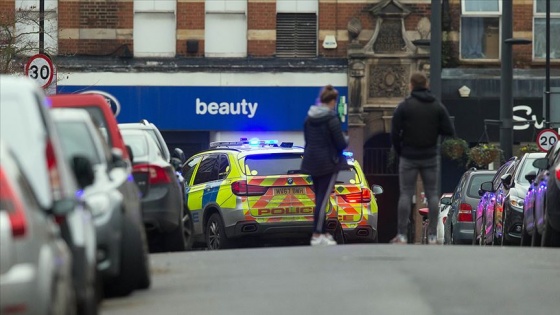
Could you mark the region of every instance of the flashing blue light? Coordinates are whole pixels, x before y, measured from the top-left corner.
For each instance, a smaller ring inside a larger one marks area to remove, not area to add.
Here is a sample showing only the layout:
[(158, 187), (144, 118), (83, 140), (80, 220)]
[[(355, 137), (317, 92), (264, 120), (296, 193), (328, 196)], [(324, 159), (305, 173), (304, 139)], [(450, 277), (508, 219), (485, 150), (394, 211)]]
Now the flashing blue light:
[(276, 145), (278, 144), (278, 140), (265, 140), (265, 142), (263, 142), (267, 145)]
[(254, 138), (249, 141), (249, 145), (254, 146), (258, 146), (260, 142), (260, 140), (258, 138)]
[(347, 157), (348, 158), (352, 158), (353, 156), (353, 152), (349, 152), (345, 151), (344, 153), (343, 151), (343, 155)]
[(82, 198), (84, 194), (84, 190), (80, 189), (81, 190), (77, 190), (75, 193), (75, 195), (78, 199), (82, 199)]

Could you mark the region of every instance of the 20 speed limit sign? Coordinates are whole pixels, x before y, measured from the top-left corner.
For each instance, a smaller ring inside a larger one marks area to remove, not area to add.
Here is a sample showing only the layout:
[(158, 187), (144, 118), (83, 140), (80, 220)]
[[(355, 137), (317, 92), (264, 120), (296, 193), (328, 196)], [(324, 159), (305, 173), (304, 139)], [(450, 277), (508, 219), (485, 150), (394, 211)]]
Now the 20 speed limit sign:
[(26, 65), (25, 72), (26, 75), (34, 80), (43, 88), (45, 88), (49, 86), (53, 79), (54, 73), (54, 68), (53, 64), (51, 60), (47, 55), (41, 54), (36, 54), (29, 59)]
[(539, 133), (537, 137), (537, 146), (543, 151), (548, 151), (558, 140), (559, 135), (558, 134), (555, 130), (551, 129), (546, 129), (539, 132)]

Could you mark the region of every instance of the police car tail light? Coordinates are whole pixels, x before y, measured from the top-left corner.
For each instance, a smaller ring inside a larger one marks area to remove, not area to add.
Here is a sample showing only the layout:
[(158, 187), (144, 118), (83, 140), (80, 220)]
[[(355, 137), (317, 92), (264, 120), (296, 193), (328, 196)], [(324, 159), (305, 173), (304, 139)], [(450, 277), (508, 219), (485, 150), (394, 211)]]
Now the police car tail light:
[(369, 203), (371, 200), (371, 193), (369, 189), (362, 189), (361, 192), (342, 195), (340, 196), (348, 203)]
[(12, 230), (12, 236), (15, 238), (24, 236), (26, 232), (27, 228), (27, 223), (26, 218), (24, 212), (24, 208), (22, 203), (18, 196), (15, 192), (11, 184), (8, 180), (3, 168), (0, 167), (0, 210), (7, 211)]
[(557, 181), (558, 180), (560, 180), (560, 165), (558, 165), (555, 169), (555, 173)]
[(268, 188), (268, 187), (264, 186), (252, 185), (248, 185), (246, 181), (245, 180), (241, 180), (239, 181), (233, 182), (231, 185), (232, 192), (236, 195), (241, 196), (256, 196), (265, 194)]
[(470, 204), (466, 203), (461, 203), (459, 206), (457, 221), (464, 222), (472, 222), (472, 208)]
[(156, 165), (146, 164), (138, 164), (133, 167), (133, 172), (140, 173), (148, 173), (148, 180), (150, 184), (161, 184), (170, 183), (171, 180), (165, 169)]

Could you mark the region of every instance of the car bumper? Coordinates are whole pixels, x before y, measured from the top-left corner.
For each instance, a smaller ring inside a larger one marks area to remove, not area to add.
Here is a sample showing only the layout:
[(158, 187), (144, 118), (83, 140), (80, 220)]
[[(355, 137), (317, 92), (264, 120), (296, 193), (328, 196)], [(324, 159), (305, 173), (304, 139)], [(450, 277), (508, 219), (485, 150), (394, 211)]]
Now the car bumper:
[(505, 232), (504, 236), (506, 240), (511, 241), (519, 241), (521, 237), (522, 226), (523, 222), (523, 209), (518, 210), (507, 207), (505, 210), (509, 212), (506, 215), (506, 220), (503, 227)]
[[(313, 221), (276, 222), (270, 223), (261, 223), (254, 221), (242, 221), (230, 226), (226, 226), (226, 235), (230, 238), (249, 236), (258, 236), (287, 237), (294, 236), (309, 235), (313, 233)], [(333, 233), (339, 222), (335, 219), (327, 219), (326, 226), (326, 231)]]
[(463, 243), (472, 242), (472, 239), (474, 231), (474, 223), (470, 222), (458, 222), (453, 225), (453, 241), (457, 243)]
[(161, 186), (157, 187), (151, 187), (148, 193), (141, 199), (141, 203), (144, 225), (147, 232), (158, 232), (165, 233), (175, 230), (179, 225), (182, 208), (182, 202), (180, 194), (172, 189), (166, 186)]
[(345, 240), (348, 242), (375, 242), (377, 238), (377, 230), (371, 226), (367, 226), (363, 225), (355, 228), (349, 229), (344, 229)]

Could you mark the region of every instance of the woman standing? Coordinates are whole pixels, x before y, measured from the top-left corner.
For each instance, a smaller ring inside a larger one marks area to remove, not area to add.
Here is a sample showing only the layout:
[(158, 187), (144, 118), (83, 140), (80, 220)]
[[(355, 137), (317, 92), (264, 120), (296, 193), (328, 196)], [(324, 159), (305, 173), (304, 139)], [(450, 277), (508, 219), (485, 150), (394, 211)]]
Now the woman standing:
[(347, 164), (346, 160), (342, 153), (348, 144), (348, 140), (342, 131), (341, 122), (335, 110), (339, 93), (332, 85), (328, 85), (322, 89), (320, 96), (320, 104), (311, 106), (308, 113), (304, 126), (305, 149), (302, 164), (302, 171), (312, 177), (315, 196), (314, 227), (313, 235), (311, 241), (311, 246), (322, 245), (336, 245), (336, 243), (330, 234), (325, 232), (325, 218), (326, 208), (328, 201), (341, 165)]

